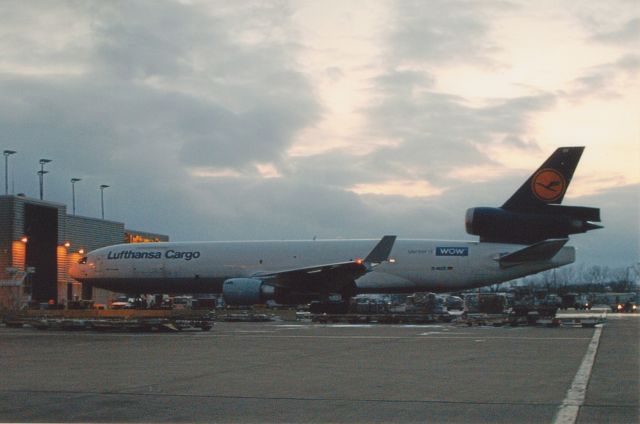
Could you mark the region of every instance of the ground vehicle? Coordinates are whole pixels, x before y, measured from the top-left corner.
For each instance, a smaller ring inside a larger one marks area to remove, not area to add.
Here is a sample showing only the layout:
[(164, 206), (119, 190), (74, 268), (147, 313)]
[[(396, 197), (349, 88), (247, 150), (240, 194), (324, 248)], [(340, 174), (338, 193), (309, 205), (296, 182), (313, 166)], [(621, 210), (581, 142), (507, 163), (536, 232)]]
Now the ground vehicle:
[(580, 295), (576, 293), (567, 293), (562, 296), (561, 309), (573, 308), (577, 310), (587, 310), (591, 309), (591, 302), (587, 299), (585, 295)]
[(612, 305), (612, 312), (623, 313), (633, 313), (638, 312), (638, 307), (636, 303), (634, 302), (628, 301), (624, 303), (618, 303), (614, 305)]
[(173, 299), (173, 308), (176, 309), (190, 309), (193, 307), (194, 299), (190, 296), (175, 296)]

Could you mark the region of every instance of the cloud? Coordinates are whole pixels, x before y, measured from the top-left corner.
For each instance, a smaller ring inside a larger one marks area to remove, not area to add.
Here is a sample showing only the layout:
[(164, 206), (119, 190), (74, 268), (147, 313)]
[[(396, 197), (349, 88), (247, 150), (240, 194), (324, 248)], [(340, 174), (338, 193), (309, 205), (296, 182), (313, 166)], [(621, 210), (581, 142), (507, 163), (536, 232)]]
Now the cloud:
[[(169, 176), (186, 176), (183, 164), (192, 167), (221, 166), (242, 169), (255, 168), (256, 163), (277, 162), (291, 143), (294, 134), (317, 119), (320, 107), (305, 76), (295, 68), (292, 58), (293, 43), (268, 35), (278, 30), (272, 24), (278, 22), (286, 33), (287, 19), (280, 13), (284, 9), (247, 4), (237, 9), (208, 9), (209, 4), (190, 7), (176, 3), (135, 2), (131, 3), (64, 4), (65, 12), (82, 22), (89, 34), (67, 34), (63, 47), (64, 55), (36, 54), (32, 64), (78, 63), (83, 72), (64, 75), (20, 72), (20, 66), (14, 67), (15, 72), (0, 74), (3, 99), (0, 118), (8, 138), (19, 145), (21, 154), (63, 156), (55, 161), (58, 166), (73, 165), (79, 174), (116, 175), (124, 168), (146, 170), (140, 177), (150, 183), (158, 177), (158, 165)], [(30, 42), (35, 52), (46, 51), (50, 43), (45, 33), (37, 32)], [(39, 9), (28, 7), (16, 14), (31, 25), (40, 21)], [(68, 20), (55, 13), (47, 30), (63, 33)], [(18, 66), (26, 61), (17, 52), (13, 57)], [(64, 47), (83, 44), (82, 52)], [(91, 41), (80, 43), (75, 38), (81, 36)]]
[[(486, 18), (499, 3), (485, 2), (481, 4), (472, 1), (452, 2), (438, 0), (426, 2), (417, 1), (397, 1), (393, 3), (394, 14), (392, 22), (393, 28), (390, 38), (391, 46), (386, 56), (391, 64), (409, 60), (436, 64), (463, 61), (473, 61), (487, 64), (492, 62), (487, 54), (497, 49), (496, 44), (487, 36), (490, 28)], [(501, 7), (508, 7), (507, 3), (501, 2)]]
[(584, 71), (584, 74), (577, 78), (568, 86), (571, 88), (562, 94), (573, 100), (580, 100), (587, 99), (594, 96), (605, 97), (619, 97), (623, 95), (627, 89), (629, 81), (633, 79), (637, 76), (640, 69), (640, 56), (632, 53), (627, 53), (615, 60), (610, 62), (600, 64), (589, 68)]
[(0, 72), (36, 75), (65, 74), (79, 74), (85, 71), (87, 56), (90, 52), (91, 41), (91, 23), (86, 14), (72, 2), (58, 2), (54, 8), (45, 0), (35, 0), (28, 2), (0, 2), (0, 14), (3, 18), (3, 23), (0, 27), (0, 50), (3, 54), (0, 58)]
[[(284, 95), (279, 99), (268, 100), (243, 113), (234, 113), (213, 107), (187, 119), (194, 124), (184, 131), (193, 131), (193, 137), (186, 139), (181, 152), (181, 157), (185, 163), (192, 165), (213, 165), (240, 166), (255, 162), (278, 161), (291, 144), (295, 134), (314, 120), (317, 115), (317, 108), (312, 98), (307, 95), (308, 91), (303, 88), (296, 93), (292, 91), (288, 97)], [(291, 78), (287, 89), (296, 89), (296, 78)]]
[(613, 30), (601, 31), (595, 34), (591, 38), (592, 40), (604, 43), (622, 44), (637, 45), (640, 40), (640, 17), (633, 17), (625, 22), (619, 27)]
[[(483, 153), (483, 146), (503, 143), (525, 150), (531, 148), (531, 142), (524, 142), (520, 135), (526, 132), (532, 115), (554, 106), (555, 99), (553, 95), (545, 94), (507, 99), (496, 99), (483, 107), (470, 106), (463, 98), (435, 91), (414, 89), (414, 80), (407, 80), (405, 86), (396, 90), (386, 90), (386, 85), (382, 87), (378, 103), (371, 106), (368, 112), (369, 119), (373, 124), (373, 131), (400, 142), (395, 146), (382, 147), (373, 156), (373, 161), (379, 165), (384, 162), (387, 167), (391, 166), (398, 175), (407, 175), (406, 170), (411, 169), (417, 170), (418, 175), (433, 182), (441, 182), (448, 171), (455, 167), (489, 164), (493, 161)], [(411, 97), (405, 94), (412, 91)]]
[(181, 139), (180, 158), (187, 165), (245, 167), (255, 162), (277, 161), (291, 143), (293, 135), (318, 117), (319, 106), (304, 75), (293, 68), (290, 50), (294, 49), (293, 44), (269, 36), (269, 32), (277, 32), (278, 28), (271, 25), (280, 25), (282, 31), (287, 31), (286, 15), (281, 17), (282, 8), (266, 8), (256, 4), (231, 10), (207, 9), (203, 4), (194, 8), (172, 2), (156, 8), (140, 1), (123, 8), (113, 4), (106, 4), (96, 16), (96, 72), (104, 78), (114, 78), (148, 90), (162, 101), (146, 110), (163, 109), (167, 103), (173, 106), (173, 116), (166, 116), (169, 138), (172, 130), (178, 130)]
[(640, 55), (634, 54), (626, 54), (616, 61), (616, 65), (617, 65), (622, 69), (626, 70), (627, 72), (636, 73), (640, 70)]
[(393, 2), (394, 11), (391, 28), (382, 51), (383, 70), (372, 82), (371, 93), (372, 101), (363, 112), (370, 125), (368, 132), (384, 139), (393, 140), (392, 144), (376, 148), (370, 156), (359, 161), (372, 171), (374, 181), (387, 178), (389, 187), (398, 181), (414, 179), (424, 186), (452, 189), (461, 183), (453, 177), (461, 168), (497, 165), (487, 152), (501, 146), (517, 151), (525, 152), (539, 149), (535, 140), (521, 136), (529, 130), (533, 115), (554, 107), (557, 97), (550, 92), (512, 98), (500, 98), (486, 99), (483, 105), (474, 104), (466, 98), (439, 90), (433, 69), (460, 61), (478, 66), (485, 66), (494, 62), (493, 58), (499, 47), (491, 37), (491, 16), (513, 8), (502, 2), (479, 4), (471, 2), (462, 4), (436, 1), (428, 2)]

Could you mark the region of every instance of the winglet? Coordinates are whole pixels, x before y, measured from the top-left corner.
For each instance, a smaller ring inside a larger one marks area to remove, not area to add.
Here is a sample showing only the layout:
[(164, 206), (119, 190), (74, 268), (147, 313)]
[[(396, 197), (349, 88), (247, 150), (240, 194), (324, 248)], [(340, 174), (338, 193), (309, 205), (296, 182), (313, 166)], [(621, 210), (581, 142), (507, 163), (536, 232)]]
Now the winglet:
[(364, 264), (377, 264), (388, 260), (391, 251), (395, 242), (397, 236), (393, 235), (385, 235), (377, 244), (367, 256), (364, 260)]

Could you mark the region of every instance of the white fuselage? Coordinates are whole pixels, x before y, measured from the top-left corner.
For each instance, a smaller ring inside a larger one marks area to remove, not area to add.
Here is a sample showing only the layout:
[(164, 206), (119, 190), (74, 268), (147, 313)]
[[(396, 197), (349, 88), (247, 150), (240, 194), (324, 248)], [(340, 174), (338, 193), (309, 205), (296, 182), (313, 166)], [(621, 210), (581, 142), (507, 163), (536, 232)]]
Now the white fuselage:
[[(73, 264), (70, 273), (75, 279), (117, 292), (136, 293), (179, 293), (220, 292), (224, 281), (230, 278), (249, 277), (268, 272), (276, 272), (364, 258), (379, 241), (367, 240), (269, 241), (206, 242), (177, 242), (116, 245), (99, 249), (89, 253), (84, 264)], [(403, 293), (424, 291), (439, 292), (451, 292), (498, 283), (571, 263), (575, 260), (574, 247), (564, 247), (550, 260), (523, 263), (503, 269), (496, 259), (502, 255), (521, 249), (526, 245), (477, 242), (397, 239), (387, 261), (377, 266), (370, 272), (357, 279), (356, 284), (358, 293)]]

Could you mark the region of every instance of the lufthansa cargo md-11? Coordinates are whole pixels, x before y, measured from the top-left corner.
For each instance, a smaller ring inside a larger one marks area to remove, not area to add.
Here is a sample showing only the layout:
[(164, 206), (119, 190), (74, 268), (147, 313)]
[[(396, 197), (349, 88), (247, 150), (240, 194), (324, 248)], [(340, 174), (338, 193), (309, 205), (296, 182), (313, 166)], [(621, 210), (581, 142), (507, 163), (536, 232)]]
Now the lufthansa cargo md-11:
[(70, 269), (73, 278), (96, 287), (129, 294), (156, 293), (222, 293), (226, 304), (254, 304), (272, 300), (282, 304), (300, 303), (316, 299), (323, 300), (336, 293), (345, 298), (361, 293), (451, 292), (499, 283), (572, 263), (575, 259), (575, 249), (565, 245), (570, 235), (599, 228), (600, 212), (597, 208), (567, 206), (560, 205), (585, 147), (558, 148), (529, 179), (500, 207), (482, 207), (469, 209), (465, 217), (467, 233), (479, 236), (479, 241), (452, 241), (400, 239), (390, 235), (370, 240), (247, 241), (207, 242), (173, 242), (113, 245), (90, 252)]

